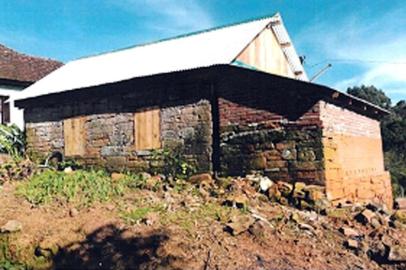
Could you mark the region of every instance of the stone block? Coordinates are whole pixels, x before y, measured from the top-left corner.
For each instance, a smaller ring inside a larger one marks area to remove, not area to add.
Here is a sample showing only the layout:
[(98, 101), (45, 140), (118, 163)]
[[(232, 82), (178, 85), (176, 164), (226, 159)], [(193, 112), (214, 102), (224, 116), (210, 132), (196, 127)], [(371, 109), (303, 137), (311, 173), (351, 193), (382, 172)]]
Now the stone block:
[(251, 159), (250, 169), (257, 170), (263, 170), (267, 168), (267, 160), (264, 154), (260, 153), (259, 153)]
[(282, 158), (280, 152), (276, 150), (267, 150), (269, 151), (264, 151), (263, 153), (266, 159), (269, 160), (281, 160)]
[(126, 147), (120, 146), (105, 146), (101, 148), (101, 153), (100, 151), (101, 156), (105, 157), (118, 156), (128, 156), (129, 154), (128, 150)]
[(294, 149), (286, 149), (282, 150), (281, 157), (285, 160), (296, 160), (297, 158), (297, 153), (296, 149), (292, 148)]
[(299, 161), (315, 161), (316, 159), (316, 155), (314, 151), (310, 148), (303, 148), (298, 151), (297, 157)]
[(272, 161), (267, 161), (266, 168), (270, 169), (273, 168), (287, 168), (287, 163), (288, 165), (287, 161), (279, 160), (270, 160)]
[(109, 171), (116, 171), (120, 172), (125, 170), (127, 168), (128, 164), (127, 159), (126, 157), (118, 156), (110, 156), (112, 157), (107, 157), (105, 158), (106, 164), (106, 169)]

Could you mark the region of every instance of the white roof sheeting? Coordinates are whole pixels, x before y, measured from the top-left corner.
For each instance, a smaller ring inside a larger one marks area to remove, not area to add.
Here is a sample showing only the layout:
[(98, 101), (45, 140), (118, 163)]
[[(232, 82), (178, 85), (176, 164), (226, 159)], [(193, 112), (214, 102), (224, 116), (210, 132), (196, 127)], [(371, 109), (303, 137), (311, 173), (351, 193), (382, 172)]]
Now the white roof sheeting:
[[(239, 53), (254, 39), (256, 35), (264, 29), (275, 19), (281, 20), (277, 13), (274, 17), (263, 18), (251, 21), (183, 36), (112, 52), (80, 59), (69, 62), (63, 66), (24, 90), (16, 99), (25, 99), (55, 93), (121, 81), (133, 78), (184, 70), (210, 66), (218, 64), (230, 64)], [(297, 58), (290, 61), (296, 66), (299, 58), (291, 50), (287, 57)], [(285, 34), (283, 39), (290, 38)], [(281, 25), (282, 32), (286, 32)]]

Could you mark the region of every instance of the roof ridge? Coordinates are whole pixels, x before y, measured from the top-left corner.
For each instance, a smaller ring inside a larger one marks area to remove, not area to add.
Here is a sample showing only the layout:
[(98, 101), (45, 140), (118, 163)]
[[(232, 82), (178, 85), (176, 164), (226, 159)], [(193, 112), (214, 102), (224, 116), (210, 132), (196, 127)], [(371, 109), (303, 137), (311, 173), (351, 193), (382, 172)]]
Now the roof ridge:
[(98, 56), (105, 54), (118, 52), (139, 47), (141, 47), (155, 44), (167, 41), (174, 40), (191, 36), (200, 34), (214, 31), (230, 27), (232, 27), (247, 23), (252, 22), (263, 20), (268, 18), (270, 19), (274, 17), (279, 15), (279, 12), (276, 12), (271, 15), (266, 15), (259, 17), (252, 18), (237, 22), (231, 23), (210, 28), (195, 31), (184, 34), (182, 34), (175, 36), (148, 42), (138, 44), (109, 51), (102, 52), (77, 58), (71, 61), (73, 61), (80, 60)]
[(58, 63), (63, 64), (63, 62), (58, 60), (44, 57), (31, 55), (23, 52), (18, 51), (9, 47), (4, 44), (0, 43), (0, 48), (2, 47), (11, 52), (16, 54), (20, 56), (27, 57), (35, 59), (37, 59), (45, 61), (49, 61)]

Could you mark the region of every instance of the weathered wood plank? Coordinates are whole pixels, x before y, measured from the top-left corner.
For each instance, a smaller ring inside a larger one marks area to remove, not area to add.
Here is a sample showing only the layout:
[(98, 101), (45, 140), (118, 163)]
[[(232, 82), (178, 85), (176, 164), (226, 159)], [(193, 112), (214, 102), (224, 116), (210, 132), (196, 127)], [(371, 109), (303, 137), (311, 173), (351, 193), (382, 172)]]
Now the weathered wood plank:
[(137, 112), (134, 117), (135, 123), (135, 146), (136, 150), (156, 149), (161, 147), (160, 134), (160, 109), (152, 109), (152, 110)]
[(80, 116), (82, 117), (77, 117), (64, 120), (64, 132), (65, 152), (65, 156), (81, 156), (85, 155), (86, 151), (86, 134), (85, 125), (86, 117)]

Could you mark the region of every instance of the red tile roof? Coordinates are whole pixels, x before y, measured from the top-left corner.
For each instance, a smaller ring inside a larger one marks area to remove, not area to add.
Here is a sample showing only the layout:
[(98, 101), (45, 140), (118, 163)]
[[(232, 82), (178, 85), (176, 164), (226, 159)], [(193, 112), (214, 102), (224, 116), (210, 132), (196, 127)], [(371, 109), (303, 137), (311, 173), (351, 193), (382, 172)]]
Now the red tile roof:
[(16, 81), (27, 82), (34, 82), (44, 77), (51, 72), (63, 65), (63, 63), (54, 60), (30, 56), (15, 51), (0, 44), (0, 79), (12, 80)]

